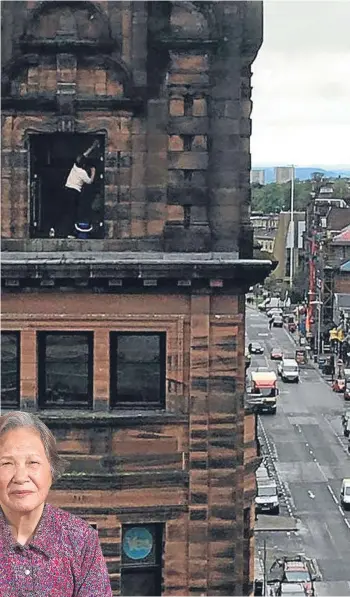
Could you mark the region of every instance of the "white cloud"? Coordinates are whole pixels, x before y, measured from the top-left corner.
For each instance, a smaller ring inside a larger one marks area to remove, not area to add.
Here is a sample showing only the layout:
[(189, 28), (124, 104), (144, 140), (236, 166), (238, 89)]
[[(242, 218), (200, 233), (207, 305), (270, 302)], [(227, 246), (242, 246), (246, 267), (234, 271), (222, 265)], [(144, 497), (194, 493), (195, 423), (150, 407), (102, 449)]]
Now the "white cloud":
[(300, 165), (319, 164), (350, 164), (350, 37), (348, 33), (350, 21), (350, 2), (325, 2), (265, 0), (265, 24), (264, 43), (253, 66), (253, 131), (251, 147), (253, 164), (273, 163), (292, 163)]

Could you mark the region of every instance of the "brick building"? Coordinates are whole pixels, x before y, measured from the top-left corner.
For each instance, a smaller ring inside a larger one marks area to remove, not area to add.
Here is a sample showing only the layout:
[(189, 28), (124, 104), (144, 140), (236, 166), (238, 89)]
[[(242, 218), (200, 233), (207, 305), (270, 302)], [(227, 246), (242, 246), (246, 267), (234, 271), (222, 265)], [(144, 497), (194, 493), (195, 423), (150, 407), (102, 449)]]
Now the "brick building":
[[(252, 261), (252, 235), (249, 223), (251, 100), (251, 65), (262, 42), (262, 8), (260, 2), (79, 2), (61, 1), (34, 1), (2, 2), (3, 33), (2, 192), (2, 407), (36, 411), (54, 432), (70, 467), (52, 491), (51, 502), (84, 517), (98, 528), (115, 595), (238, 595), (251, 593), (256, 453), (254, 415), (244, 409), (244, 294), (248, 287), (263, 280), (270, 270), (271, 261)], [(98, 136), (102, 150), (97, 162), (97, 176), (87, 195), (94, 230), (88, 239), (59, 238), (56, 225), (61, 217), (65, 178), (76, 156)]]

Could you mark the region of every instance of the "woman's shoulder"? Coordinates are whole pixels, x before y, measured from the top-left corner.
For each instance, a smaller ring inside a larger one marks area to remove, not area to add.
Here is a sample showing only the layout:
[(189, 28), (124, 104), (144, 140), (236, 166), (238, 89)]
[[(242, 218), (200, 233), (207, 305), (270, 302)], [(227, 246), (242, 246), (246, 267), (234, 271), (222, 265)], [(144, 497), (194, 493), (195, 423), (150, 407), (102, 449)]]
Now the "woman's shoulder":
[(73, 537), (76, 541), (79, 537), (83, 539), (89, 536), (97, 535), (97, 533), (89, 523), (81, 518), (67, 511), (49, 504), (46, 505), (49, 516), (54, 523), (56, 528), (60, 526), (60, 530), (70, 537)]

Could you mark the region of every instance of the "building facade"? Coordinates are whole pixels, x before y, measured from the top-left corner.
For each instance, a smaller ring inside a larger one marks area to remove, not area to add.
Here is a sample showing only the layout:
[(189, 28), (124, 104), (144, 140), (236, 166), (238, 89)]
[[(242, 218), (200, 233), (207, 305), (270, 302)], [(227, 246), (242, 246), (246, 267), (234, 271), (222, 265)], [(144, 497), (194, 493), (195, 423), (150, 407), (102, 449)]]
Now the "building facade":
[(265, 183), (265, 170), (263, 169), (252, 169), (251, 172), (250, 180), (252, 185), (253, 184), (264, 185)]
[[(2, 408), (36, 411), (54, 433), (69, 467), (51, 491), (50, 502), (81, 516), (97, 527), (115, 595), (248, 595), (252, 592), (255, 471), (257, 463), (254, 416), (244, 405), (245, 290), (269, 274), (271, 261), (252, 261), (252, 233), (249, 222), (250, 193), (251, 65), (262, 42), (262, 11), (261, 2), (72, 2), (66, 1), (34, 2), (2, 2), (3, 31), (2, 230)], [(94, 159), (97, 175), (85, 196), (93, 230), (84, 238), (64, 238), (60, 230), (65, 211), (64, 182), (77, 153), (82, 151), (98, 138), (100, 150)]]

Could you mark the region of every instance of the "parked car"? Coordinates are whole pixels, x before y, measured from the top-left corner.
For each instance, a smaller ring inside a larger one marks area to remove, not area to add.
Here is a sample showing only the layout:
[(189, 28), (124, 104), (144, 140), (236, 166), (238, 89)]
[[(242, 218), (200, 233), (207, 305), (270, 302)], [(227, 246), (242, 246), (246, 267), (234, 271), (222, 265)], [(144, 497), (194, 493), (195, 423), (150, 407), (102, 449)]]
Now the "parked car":
[(350, 478), (344, 478), (342, 482), (340, 494), (340, 502), (344, 509), (350, 509)]
[(350, 412), (349, 410), (344, 413), (343, 414), (341, 418), (343, 429), (345, 437), (349, 437), (350, 435)]
[(273, 318), (273, 324), (272, 322), (273, 327), (278, 327), (282, 328), (283, 326), (283, 319), (281, 315), (274, 315)]
[(277, 347), (273, 347), (271, 350), (270, 355), (271, 360), (282, 360), (283, 358), (283, 353), (282, 349)]
[(337, 393), (345, 393), (346, 385), (345, 379), (341, 378), (336, 378), (338, 379), (335, 379), (332, 385), (332, 390)]
[(295, 359), (283, 359), (278, 366), (278, 373), (281, 377), (284, 382), (288, 381), (293, 382), (299, 383), (299, 367)]
[(349, 382), (347, 382), (344, 391), (344, 400), (346, 401), (350, 401), (350, 389)]
[(286, 585), (294, 585), (300, 583), (304, 586), (305, 594), (311, 597), (315, 595), (314, 581), (316, 578), (311, 561), (303, 556), (299, 555), (297, 556), (285, 556), (276, 560), (272, 565), (269, 572), (269, 582), (279, 583), (278, 589), (276, 592), (277, 595), (283, 595), (283, 589), (286, 590)]
[(253, 354), (263, 354), (264, 352), (264, 347), (258, 342), (253, 342), (248, 346), (248, 350), (250, 345), (250, 353)]
[(257, 479), (257, 494), (255, 500), (255, 504), (256, 512), (259, 513), (279, 514), (279, 496), (276, 483), (274, 479), (270, 478), (268, 479)]
[(255, 473), (256, 478), (257, 482), (260, 480), (269, 480), (270, 478), (269, 472), (268, 471), (263, 461), (259, 466)]

